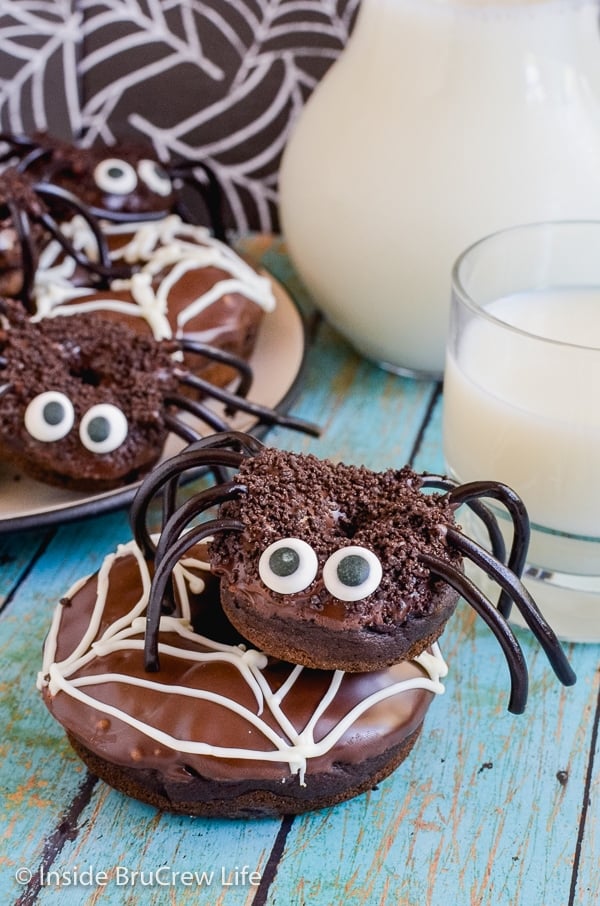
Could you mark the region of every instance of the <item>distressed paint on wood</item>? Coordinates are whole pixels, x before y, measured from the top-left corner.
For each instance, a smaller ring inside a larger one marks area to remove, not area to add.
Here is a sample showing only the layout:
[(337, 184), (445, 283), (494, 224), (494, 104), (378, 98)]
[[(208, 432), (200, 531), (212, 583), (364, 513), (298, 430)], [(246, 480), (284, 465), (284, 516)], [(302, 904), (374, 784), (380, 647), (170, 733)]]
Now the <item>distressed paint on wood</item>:
[(0, 610), (4, 607), (13, 591), (37, 554), (50, 536), (50, 532), (42, 531), (30, 531), (23, 535), (6, 535), (0, 537)]
[[(561, 690), (541, 657), (522, 637), (532, 672), (530, 710), (522, 717), (506, 714), (506, 670), (496, 646), (483, 627), (474, 626), (470, 613), (462, 613), (446, 632), (443, 647), (451, 669), (445, 697), (434, 702), (421, 737), (410, 758), (374, 793), (331, 811), (294, 823), (268, 902), (357, 904), (390, 903), (443, 905), (450, 894), (460, 904), (515, 904), (568, 904), (572, 861), (582, 804), (581, 798), (590, 742), (590, 727), (580, 717), (594, 705), (598, 694), (597, 651), (577, 645), (573, 662), (583, 677), (578, 689)], [(561, 782), (557, 774), (567, 771), (569, 780)], [(318, 858), (326, 849), (328, 859)]]

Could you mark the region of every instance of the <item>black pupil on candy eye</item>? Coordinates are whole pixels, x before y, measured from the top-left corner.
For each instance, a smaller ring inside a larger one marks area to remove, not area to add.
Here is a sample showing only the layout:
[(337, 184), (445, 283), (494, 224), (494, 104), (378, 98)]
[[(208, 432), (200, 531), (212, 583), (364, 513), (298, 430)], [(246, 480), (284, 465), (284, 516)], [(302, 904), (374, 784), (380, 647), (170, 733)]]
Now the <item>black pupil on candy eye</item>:
[(53, 401), (46, 403), (43, 409), (43, 416), (45, 423), (51, 426), (60, 424), (64, 417), (65, 413), (63, 405), (57, 401)]
[(370, 572), (370, 568), (369, 564), (365, 558), (359, 555), (353, 554), (349, 554), (340, 561), (337, 567), (337, 576), (342, 584), (349, 587), (356, 587), (361, 585), (368, 577)]
[(113, 166), (108, 169), (107, 174), (111, 179), (117, 179), (123, 176), (123, 171), (120, 167)]
[(100, 443), (106, 440), (110, 434), (110, 424), (107, 418), (101, 416), (97, 416), (91, 419), (87, 427), (87, 432), (90, 439), (96, 443)]
[(290, 547), (282, 547), (272, 553), (269, 559), (269, 564), (271, 569), (274, 574), (280, 577), (284, 577), (289, 576), (296, 572), (300, 563), (300, 559), (298, 553)]

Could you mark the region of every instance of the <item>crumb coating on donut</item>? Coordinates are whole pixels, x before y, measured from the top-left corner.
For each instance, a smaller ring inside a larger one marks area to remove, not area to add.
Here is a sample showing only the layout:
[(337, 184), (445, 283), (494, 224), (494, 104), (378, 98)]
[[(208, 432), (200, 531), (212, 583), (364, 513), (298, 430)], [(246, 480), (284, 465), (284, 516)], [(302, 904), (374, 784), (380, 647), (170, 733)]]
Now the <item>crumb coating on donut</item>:
[[(347, 626), (376, 629), (399, 623), (409, 616), (426, 617), (442, 584), (433, 580), (428, 569), (418, 558), (423, 550), (454, 564), (462, 562), (460, 556), (445, 543), (445, 527), (454, 524), (453, 509), (442, 495), (421, 492), (421, 478), (408, 467), (376, 473), (364, 467), (323, 461), (311, 455), (301, 455), (273, 449), (267, 449), (242, 463), (238, 477), (248, 490), (239, 500), (228, 502), (221, 507), (221, 515), (239, 520), (245, 525), (244, 532), (218, 535), (211, 546), (211, 563), (217, 572), (226, 576), (228, 585), (248, 589), (271, 600), (279, 611), (294, 609), (295, 615), (320, 613), (322, 618), (335, 606), (321, 579), (322, 566), (333, 551), (346, 546), (359, 545), (374, 552), (382, 564), (383, 574), (379, 587), (364, 599), (343, 604), (343, 619)], [(318, 558), (319, 570), (315, 579), (305, 590), (294, 595), (291, 606), (284, 596), (265, 587), (259, 578), (258, 563), (260, 553), (276, 540), (290, 537), (299, 538), (310, 544)]]
[[(13, 323), (0, 329), (0, 354), (7, 364), (0, 371), (0, 380), (5, 388), (0, 397), (0, 453), (17, 465), (26, 464), (28, 473), (45, 480), (71, 487), (85, 487), (87, 481), (94, 481), (96, 486), (128, 479), (149, 467), (159, 454), (166, 436), (164, 397), (177, 387), (169, 351), (152, 340), (135, 334), (121, 325), (110, 323), (90, 313), (65, 320), (60, 318), (33, 323), (13, 312)], [(24, 414), (29, 403), (43, 391), (58, 391), (69, 398), (75, 411), (75, 426), (67, 435), (54, 443), (42, 442), (31, 435), (26, 428)], [(91, 407), (107, 402), (119, 408), (127, 418), (128, 432), (124, 443), (111, 453), (100, 454), (89, 451), (82, 444), (77, 429), (82, 417)]]

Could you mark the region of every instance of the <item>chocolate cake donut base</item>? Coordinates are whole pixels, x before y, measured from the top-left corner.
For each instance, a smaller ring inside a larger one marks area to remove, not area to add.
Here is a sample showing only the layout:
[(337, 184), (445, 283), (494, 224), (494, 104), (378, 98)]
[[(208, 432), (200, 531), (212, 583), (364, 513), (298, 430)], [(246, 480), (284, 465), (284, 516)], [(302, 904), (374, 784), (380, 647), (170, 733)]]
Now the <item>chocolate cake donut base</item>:
[(197, 776), (190, 770), (190, 783), (167, 783), (158, 771), (122, 767), (99, 758), (71, 735), (67, 734), (71, 746), (91, 772), (119, 792), (164, 811), (196, 817), (255, 818), (296, 815), (329, 807), (350, 799), (370, 790), (387, 777), (408, 757), (421, 732), (422, 724), (405, 741), (388, 752), (358, 764), (336, 764), (334, 771), (311, 777), (306, 787), (299, 786), (297, 777), (290, 777), (289, 783), (294, 785), (294, 796), (286, 795), (282, 790), (282, 781), (248, 780), (241, 782), (217, 782)]
[(441, 635), (458, 602), (458, 594), (449, 587), (442, 587), (436, 598), (436, 607), (433, 612), (421, 617), (415, 615), (399, 626), (391, 627), (389, 632), (364, 629), (338, 631), (305, 621), (295, 623), (291, 632), (289, 619), (273, 613), (265, 620), (257, 622), (254, 608), (245, 609), (246, 597), (236, 594), (236, 588), (227, 588), (223, 583), (221, 591), (221, 602), (225, 613), (237, 630), (255, 646), (282, 660), (314, 669), (337, 669), (355, 673), (385, 668), (401, 661), (415, 658), (431, 646)]
[(132, 541), (107, 557), (98, 573), (75, 584), (58, 605), (45, 643), (43, 668), (37, 680), (46, 704), (91, 772), (124, 793), (163, 810), (192, 815), (228, 817), (295, 814), (334, 805), (370, 789), (402, 763), (415, 743), (432, 699), (443, 692), (447, 668), (438, 647), (385, 670), (359, 674), (309, 669), (275, 659), (247, 645), (220, 610), (217, 580), (210, 573), (204, 546), (193, 547), (174, 567), (175, 611), (161, 616), (159, 672), (145, 670), (143, 654), (147, 606), (153, 566)]

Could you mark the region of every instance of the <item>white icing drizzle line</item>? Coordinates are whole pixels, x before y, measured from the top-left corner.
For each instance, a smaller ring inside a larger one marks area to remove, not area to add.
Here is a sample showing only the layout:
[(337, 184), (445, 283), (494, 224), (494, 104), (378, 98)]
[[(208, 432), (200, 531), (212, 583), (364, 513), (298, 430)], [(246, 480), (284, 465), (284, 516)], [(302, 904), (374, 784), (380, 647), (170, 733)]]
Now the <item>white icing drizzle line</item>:
[[(268, 312), (274, 311), (276, 303), (270, 279), (259, 274), (227, 245), (212, 237), (206, 228), (185, 223), (177, 214), (155, 221), (118, 224), (102, 223), (106, 236), (134, 234), (129, 241), (111, 253), (111, 260), (139, 264), (140, 268), (131, 278), (114, 280), (111, 285), (112, 292), (129, 291), (132, 297), (131, 302), (108, 296), (104, 299), (86, 300), (92, 291), (89, 287), (74, 287), (71, 282), (75, 271), (75, 261), (64, 254), (59, 243), (54, 239), (42, 250), (35, 279), (33, 295), (36, 305), (36, 313), (31, 320), (60, 316), (69, 316), (86, 311), (112, 311), (145, 319), (156, 340), (172, 339), (173, 333), (167, 317), (169, 296), (176, 284), (189, 272), (215, 266), (229, 275), (195, 298), (178, 314), (176, 335), (180, 336), (191, 319), (227, 294), (240, 293)], [(78, 250), (84, 250), (90, 258), (94, 255), (93, 234), (85, 220), (78, 216), (61, 228)], [(162, 270), (166, 271), (155, 290), (151, 282)], [(77, 304), (69, 304), (75, 299), (82, 300)]]
[[(135, 728), (141, 733), (172, 750), (215, 757), (288, 763), (291, 773), (298, 774), (302, 785), (308, 761), (328, 752), (361, 715), (381, 701), (414, 689), (424, 689), (436, 694), (445, 692), (441, 681), (448, 669), (437, 644), (414, 660), (428, 674), (392, 684), (373, 693), (357, 704), (318, 742), (314, 738), (317, 724), (337, 694), (345, 675), (342, 671), (332, 671), (330, 684), (306, 726), (298, 732), (284, 712), (285, 699), (305, 668), (291, 665), (290, 674), (276, 692), (272, 690), (263, 672), (269, 661), (264, 653), (241, 645), (236, 646), (218, 643), (194, 632), (189, 621), (190, 609), (188, 588), (193, 587), (196, 594), (203, 580), (190, 573), (190, 568), (209, 571), (209, 564), (186, 556), (175, 568), (174, 575), (181, 602), (182, 618), (162, 616), (159, 631), (174, 633), (208, 650), (192, 650), (159, 641), (159, 653), (178, 659), (202, 663), (216, 661), (229, 664), (237, 669), (254, 696), (257, 706), (256, 713), (232, 699), (205, 690), (162, 683), (158, 680), (115, 673), (104, 673), (78, 677), (73, 675), (97, 658), (119, 650), (144, 650), (145, 615), (151, 582), (148, 565), (133, 540), (105, 558), (97, 577), (97, 594), (89, 625), (82, 639), (71, 654), (61, 662), (54, 661), (64, 608), (62, 604), (56, 608), (45, 645), (42, 669), (38, 676), (38, 688), (47, 687), (52, 697), (60, 691), (87, 706), (101, 711)], [(83, 689), (106, 683), (118, 683), (162, 693), (215, 703), (245, 720), (273, 745), (273, 750), (220, 747), (200, 741), (176, 738), (94, 697)], [(139, 571), (142, 594), (131, 610), (112, 624), (96, 639), (105, 609), (110, 586), (110, 574), (116, 559), (133, 555)], [(273, 729), (261, 716), (266, 708), (274, 718), (280, 731)], [(76, 583), (65, 597), (69, 599), (79, 591), (88, 579)]]

